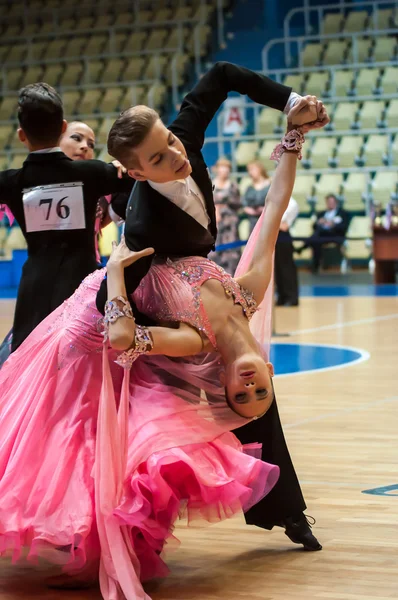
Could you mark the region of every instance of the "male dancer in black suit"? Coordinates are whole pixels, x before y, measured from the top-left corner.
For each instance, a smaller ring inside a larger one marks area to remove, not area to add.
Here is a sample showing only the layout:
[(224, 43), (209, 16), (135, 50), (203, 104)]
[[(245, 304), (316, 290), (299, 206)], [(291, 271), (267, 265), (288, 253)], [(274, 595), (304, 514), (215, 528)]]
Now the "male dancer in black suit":
[(24, 265), (17, 300), (13, 329), (12, 352), (16, 349), (40, 322), (72, 294), (86, 276), (97, 268), (94, 235), (94, 228), (97, 202), (100, 196), (114, 192), (130, 192), (133, 185), (131, 178), (118, 178), (118, 169), (99, 160), (73, 161), (60, 150), (59, 141), (67, 126), (67, 122), (63, 119), (63, 108), (61, 99), (55, 90), (44, 83), (35, 83), (20, 90), (18, 111), (20, 140), (28, 147), (29, 154), (21, 169), (12, 169), (0, 173), (0, 204), (6, 204), (14, 215), (26, 239), (28, 248), (28, 258)]
[[(246, 94), (255, 102), (286, 112), (299, 98), (291, 89), (244, 68), (223, 62), (215, 65), (185, 98), (175, 121), (167, 129), (155, 111), (143, 106), (137, 106), (124, 111), (111, 128), (108, 140), (108, 152), (120, 161), (136, 181), (126, 209), (126, 205), (112, 206), (117, 213), (126, 219), (125, 236), (128, 247), (135, 251), (154, 246), (157, 256), (206, 256), (214, 247), (216, 235), (215, 210), (210, 177), (201, 152), (204, 142), (206, 128), (230, 91)], [(261, 418), (235, 431), (242, 443), (262, 442), (262, 460), (276, 464), (281, 468), (280, 480), (270, 494), (246, 514), (247, 523), (269, 529), (276, 525), (284, 527), (287, 535), (293, 542), (301, 544), (308, 550), (320, 550), (321, 546), (311, 531), (303, 512), (306, 507), (284, 437), (275, 399), (268, 412)], [(126, 282), (129, 293), (134, 290), (150, 267), (153, 256), (147, 256), (126, 270)], [(318, 105), (319, 112), (308, 109), (308, 122), (319, 120), (319, 126), (326, 125), (328, 118), (322, 106)], [(102, 311), (106, 298), (106, 285), (104, 281), (97, 298), (97, 306)]]

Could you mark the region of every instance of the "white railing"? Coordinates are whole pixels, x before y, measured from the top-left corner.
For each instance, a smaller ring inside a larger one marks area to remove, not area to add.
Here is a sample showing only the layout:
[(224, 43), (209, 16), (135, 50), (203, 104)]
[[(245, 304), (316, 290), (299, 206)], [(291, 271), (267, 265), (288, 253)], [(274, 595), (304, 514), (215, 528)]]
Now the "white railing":
[(369, 9), (372, 16), (373, 28), (378, 30), (379, 26), (378, 11), (387, 8), (392, 8), (397, 9), (398, 5), (397, 1), (379, 0), (374, 1), (364, 0), (365, 1), (346, 2), (342, 1), (334, 3), (311, 6), (307, 4), (303, 6), (292, 9), (288, 12), (284, 20), (284, 33), (285, 37), (290, 37), (291, 31), (291, 22), (294, 17), (302, 16), (305, 33), (307, 35), (311, 34), (311, 13), (317, 15), (317, 24), (319, 33), (323, 33), (322, 26), (325, 13), (338, 11), (343, 14), (346, 9), (354, 11), (360, 9)]
[[(274, 46), (283, 44), (284, 48), (284, 53), (285, 65), (292, 65), (291, 44), (297, 44), (298, 66), (303, 68), (302, 61), (302, 52), (303, 46), (309, 42), (340, 40), (346, 39), (351, 40), (353, 55), (352, 60), (345, 66), (351, 66), (358, 61), (358, 49), (357, 42), (358, 38), (363, 38), (365, 34), (368, 37), (375, 37), (393, 35), (398, 35), (398, 27), (391, 29), (379, 30), (375, 31), (371, 30), (365, 32), (351, 33), (343, 33), (323, 35), (311, 35), (276, 38), (269, 41), (264, 47), (262, 51), (262, 67), (265, 72), (268, 72), (269, 60), (269, 52)], [(368, 66), (373, 63), (369, 62)]]

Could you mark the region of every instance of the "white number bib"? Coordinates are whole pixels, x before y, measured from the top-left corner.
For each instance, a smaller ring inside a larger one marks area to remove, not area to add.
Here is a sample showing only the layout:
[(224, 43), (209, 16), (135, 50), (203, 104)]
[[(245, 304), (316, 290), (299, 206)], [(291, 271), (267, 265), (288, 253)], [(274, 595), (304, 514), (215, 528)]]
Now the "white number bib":
[(85, 229), (86, 225), (85, 220), (83, 193), (83, 182), (74, 182), (72, 183), (45, 185), (23, 190), (23, 202), (26, 227), (26, 232), (33, 232), (53, 230), (68, 230)]

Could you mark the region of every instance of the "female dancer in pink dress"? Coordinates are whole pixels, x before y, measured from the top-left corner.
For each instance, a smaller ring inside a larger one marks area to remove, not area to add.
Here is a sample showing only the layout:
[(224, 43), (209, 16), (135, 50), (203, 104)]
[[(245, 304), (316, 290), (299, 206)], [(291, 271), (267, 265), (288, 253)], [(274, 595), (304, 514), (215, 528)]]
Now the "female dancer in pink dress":
[[(104, 273), (100, 270), (86, 278), (74, 295), (42, 322), (4, 365), (0, 373), (0, 552), (11, 550), (16, 561), (27, 546), (31, 560), (40, 555), (64, 566), (65, 573), (85, 578), (99, 572), (102, 595), (107, 600), (148, 600), (140, 582), (168, 572), (160, 554), (179, 515), (186, 514), (189, 521), (198, 517), (213, 522), (247, 508), (268, 493), (278, 478), (278, 468), (251, 457), (259, 448), (242, 448), (230, 430), (245, 423), (247, 417), (263, 414), (272, 399), (271, 369), (258, 342), (262, 342), (267, 320), (263, 299), (271, 277), (272, 253), (281, 219), (290, 197), (303, 135), (294, 129), (285, 136), (275, 155), (281, 158), (263, 214), (239, 265), (247, 273), (234, 280), (207, 259), (195, 258), (155, 265), (133, 297), (140, 307), (163, 322), (184, 322), (176, 328), (135, 326), (124, 283), (123, 269), (149, 252), (131, 253), (122, 241), (108, 263), (108, 299), (105, 318), (101, 320), (94, 301)], [(251, 333), (248, 319), (253, 316), (255, 336)], [(225, 403), (224, 384), (233, 412)], [(176, 358), (188, 354), (197, 355), (189, 359)]]

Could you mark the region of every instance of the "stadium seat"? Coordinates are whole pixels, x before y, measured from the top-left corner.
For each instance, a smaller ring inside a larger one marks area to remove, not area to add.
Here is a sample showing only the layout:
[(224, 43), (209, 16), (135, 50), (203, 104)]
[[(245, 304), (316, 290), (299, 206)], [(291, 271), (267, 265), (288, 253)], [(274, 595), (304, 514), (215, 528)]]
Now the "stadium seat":
[(5, 75), (5, 82), (7, 90), (18, 90), (21, 82), (24, 75), (24, 70), (20, 68), (13, 68), (11, 69), (7, 69), (4, 71)]
[(149, 88), (148, 93), (147, 104), (159, 112), (165, 103), (165, 99), (167, 91), (167, 87), (162, 83), (156, 82)]
[(363, 197), (367, 195), (368, 191), (368, 175), (364, 173), (349, 173), (347, 179), (343, 184), (344, 209), (352, 211), (364, 210), (365, 207)]
[(198, 24), (194, 29), (191, 36), (188, 38), (187, 47), (187, 51), (192, 57), (195, 53), (196, 36), (199, 36), (199, 40), (200, 56), (205, 56), (207, 53), (212, 30), (210, 26), (206, 25)]
[(346, 33), (352, 33), (365, 31), (367, 27), (366, 26), (369, 16), (367, 11), (350, 11), (347, 16), (344, 24), (343, 31)]
[(352, 70), (335, 70), (333, 74), (332, 73), (331, 87), (329, 91), (330, 95), (335, 96), (342, 97), (347, 96), (348, 92), (352, 91), (353, 84), (354, 74)]
[(132, 106), (145, 103), (144, 99), (146, 94), (147, 88), (144, 86), (136, 86), (138, 85), (126, 88), (122, 96), (120, 103), (121, 110), (124, 110)]
[(273, 171), (276, 167), (276, 163), (270, 159), (271, 154), (275, 147), (277, 141), (274, 139), (270, 139), (272, 140), (267, 140), (263, 143), (259, 152), (259, 159), (267, 171)]
[(245, 142), (240, 142), (237, 146), (236, 150), (235, 155), (236, 164), (240, 167), (245, 166), (256, 158), (259, 147), (258, 142), (247, 142), (243, 141)]
[(109, 37), (103, 34), (97, 35), (92, 35), (87, 44), (84, 51), (85, 55), (90, 56), (96, 56), (101, 54), (106, 51), (110, 52), (109, 51)]
[(33, 23), (33, 22), (25, 24), (25, 25), (21, 31), (21, 37), (26, 38), (33, 36), (39, 32), (40, 27), (38, 22)]
[(303, 174), (299, 173), (296, 178), (293, 191), (293, 196), (298, 203), (300, 207), (300, 211), (307, 212), (310, 210), (310, 206), (307, 201), (313, 197), (315, 181), (315, 175), (311, 174)]
[(337, 155), (338, 167), (353, 167), (356, 165), (356, 161), (361, 154), (363, 144), (363, 140), (362, 136), (343, 136), (337, 150)]
[(106, 146), (105, 148), (103, 148), (97, 158), (99, 160), (101, 160), (107, 163), (109, 163), (113, 161), (114, 159), (115, 158), (108, 154)]
[(371, 57), (374, 42), (374, 38), (360, 38), (356, 37), (350, 49), (347, 57), (349, 61), (361, 63), (369, 61)]
[(21, 168), (27, 156), (27, 150), (23, 151), (25, 152), (19, 152), (13, 155), (10, 162), (9, 167), (11, 169), (17, 169)]
[[(27, 244), (22, 232), (19, 227), (15, 226), (11, 228), (6, 240), (5, 239), (4, 247), (5, 251), (19, 250), (27, 248)], [(17, 155), (13, 158), (11, 163), (10, 168), (21, 168), (23, 161), (26, 157), (26, 153), (25, 155)], [(20, 166), (14, 166), (18, 164)], [(22, 160), (22, 163), (19, 162)]]
[(64, 50), (64, 54), (65, 58), (81, 58), (84, 54), (84, 50), (87, 43), (87, 37), (79, 36), (70, 39), (69, 40)]
[[(302, 238), (310, 237), (313, 232), (313, 219), (309, 217), (298, 217), (291, 228), (290, 227), (290, 232), (293, 238), (297, 237)], [(312, 256), (312, 252), (309, 247), (300, 253), (300, 259), (309, 260)], [(302, 241), (293, 242), (294, 247), (302, 247)]]
[(84, 68), (82, 62), (71, 62), (67, 64), (64, 72), (61, 77), (60, 84), (62, 87), (71, 86), (76, 86), (80, 81), (83, 75)]
[(270, 108), (265, 108), (261, 110), (259, 117), (257, 121), (257, 133), (262, 134), (270, 134), (275, 132), (275, 130), (279, 129), (283, 118), (281, 113)]
[(320, 62), (320, 58), (322, 54), (323, 50), (323, 44), (319, 43), (310, 43), (305, 46), (301, 54), (302, 66), (305, 67), (317, 66)]
[(0, 46), (0, 63), (3, 64), (4, 64), (9, 61), (7, 61), (7, 55), (9, 54), (10, 50), (10, 46), (6, 44), (4, 44)]
[(2, 150), (7, 146), (12, 134), (14, 133), (14, 126), (10, 124), (11, 125), (0, 125), (0, 150)]
[(370, 135), (366, 143), (363, 156), (365, 161), (366, 166), (381, 166), (386, 163), (383, 161), (387, 158), (388, 146), (388, 137), (385, 135), (379, 135)]
[(96, 137), (98, 134), (98, 132), (100, 124), (100, 119), (96, 118), (88, 118), (84, 119), (84, 121), (93, 131)]
[(368, 129), (377, 128), (381, 123), (385, 106), (384, 102), (376, 101), (366, 101), (364, 103), (359, 116), (359, 121), (361, 128), (366, 128)]
[[(305, 74), (291, 74), (286, 76), (283, 83), (287, 86), (292, 88), (295, 92), (300, 93), (302, 92), (304, 87), (304, 83), (306, 76)], [(306, 86), (304, 92), (307, 93)]]
[(304, 93), (313, 95), (318, 96), (322, 96), (327, 88), (329, 80), (329, 72), (316, 72), (310, 74), (305, 84), (304, 89)]
[(113, 58), (106, 61), (104, 70), (101, 76), (101, 83), (115, 83), (119, 81), (121, 77), (122, 72), (125, 66), (125, 59), (121, 58)]
[(158, 22), (162, 23), (162, 22), (171, 20), (173, 16), (173, 12), (171, 8), (161, 8), (159, 9), (158, 9), (154, 17), (154, 22)]
[(134, 53), (135, 52), (141, 52), (145, 44), (145, 39), (146, 41), (148, 35), (146, 31), (133, 31), (128, 38), (125, 45), (124, 52)]
[(378, 30), (388, 29), (394, 26), (393, 17), (393, 9), (389, 8), (385, 9), (379, 9), (376, 5), (374, 13), (374, 22), (375, 28), (380, 29)]
[(98, 111), (98, 106), (100, 105), (100, 101), (103, 91), (101, 90), (89, 89), (84, 92), (82, 97), (77, 108), (80, 115), (92, 114)]
[[(110, 52), (113, 53), (119, 53), (123, 52), (128, 38), (128, 33), (126, 32), (116, 32), (110, 35)], [(128, 50), (131, 51), (133, 50)]]
[(49, 41), (47, 40), (37, 41), (30, 44), (30, 46), (28, 56), (32, 59), (36, 61), (37, 61), (41, 60), (43, 56), (46, 52)]
[(141, 24), (148, 23), (150, 22), (153, 16), (153, 15), (152, 11), (148, 10), (139, 10), (136, 19), (137, 24)]
[[(240, 194), (242, 196), (243, 196), (250, 185), (252, 185), (252, 180), (249, 176), (245, 176), (240, 179), (238, 183)], [(248, 239), (245, 237), (241, 237), (241, 239)]]
[(110, 113), (117, 112), (123, 94), (123, 90), (119, 87), (110, 87), (106, 89), (106, 90), (104, 95), (101, 100), (99, 108), (100, 112), (106, 113)]
[(381, 89), (384, 94), (395, 94), (398, 89), (398, 67), (387, 67), (384, 72), (381, 78)]
[(349, 130), (353, 125), (356, 121), (358, 110), (358, 103), (354, 102), (342, 102), (337, 105), (333, 115), (333, 125), (335, 130)]
[(192, 18), (196, 20), (200, 20), (203, 23), (208, 23), (215, 9), (214, 5), (210, 4), (199, 4), (199, 5), (193, 15)]
[(164, 46), (165, 41), (168, 34), (168, 30), (164, 28), (162, 29), (155, 29), (151, 31), (147, 40), (145, 48), (147, 50), (161, 50)]
[(24, 74), (20, 83), (21, 86), (25, 85), (42, 80), (43, 70), (42, 66), (29, 66), (26, 70), (25, 74)]
[(322, 65), (335, 65), (344, 63), (348, 48), (347, 40), (342, 41), (334, 40), (329, 42), (327, 46), (324, 54), (322, 60)]
[(160, 54), (156, 54), (151, 57), (144, 71), (143, 78), (149, 80), (160, 80), (165, 72), (167, 68), (170, 57), (165, 55)]
[[(177, 54), (176, 62), (177, 61), (176, 67), (177, 75), (177, 85), (182, 86), (184, 82), (186, 70), (189, 63), (189, 57), (185, 54)], [(173, 82), (172, 76), (173, 78), (173, 58), (169, 63), (167, 70), (167, 80), (169, 84)]]
[(108, 135), (112, 125), (116, 119), (112, 118), (107, 118), (102, 121), (102, 122), (97, 131), (96, 136), (96, 144), (105, 145), (107, 144)]
[(175, 12), (174, 15), (173, 20), (176, 21), (183, 21), (191, 18), (192, 16), (192, 7), (190, 6), (179, 6)]
[(330, 174), (325, 174), (321, 175), (319, 181), (315, 183), (315, 197), (319, 200), (325, 198), (329, 194), (334, 194), (338, 196), (340, 195), (343, 181), (343, 175), (340, 173), (332, 173)]
[(64, 107), (64, 111), (67, 118), (76, 113), (78, 109), (78, 102), (80, 98), (80, 92), (76, 90), (67, 91), (62, 94), (62, 99)]
[(122, 75), (123, 81), (128, 82), (135, 82), (141, 78), (142, 71), (145, 64), (145, 59), (141, 58), (130, 58), (126, 60), (126, 65), (123, 71)]
[(342, 25), (343, 21), (343, 17), (342, 13), (330, 13), (326, 14), (323, 20), (322, 27), (322, 34), (335, 34), (340, 32)]
[(392, 59), (395, 55), (396, 45), (396, 37), (377, 37), (376, 40), (373, 53), (373, 58), (375, 62), (379, 62), (388, 61)]
[(377, 87), (380, 74), (379, 69), (364, 68), (360, 70), (356, 81), (356, 91), (357, 95), (365, 96), (366, 95), (372, 95)]
[[(5, 38), (14, 37), (19, 37), (21, 32), (21, 26), (18, 24), (11, 24), (9, 25), (8, 25), (3, 34)], [(19, 11), (21, 10), (20, 6), (16, 5), (17, 10)]]
[(17, 113), (18, 99), (15, 97), (8, 96), (3, 98), (0, 107), (0, 120), (7, 120), (11, 118), (16, 117)]
[(55, 64), (57, 65), (51, 64), (47, 65), (42, 76), (43, 81), (54, 87), (57, 87), (63, 71), (64, 69), (64, 64)]
[(61, 37), (50, 41), (47, 46), (45, 56), (44, 58), (52, 58), (52, 59), (64, 57), (66, 53), (64, 53), (66, 45), (68, 41), (68, 37)]
[(329, 164), (329, 159), (332, 159), (334, 156), (337, 144), (337, 137), (319, 137), (317, 136), (311, 149), (311, 169), (324, 168), (328, 168)]
[(12, 44), (10, 47), (6, 62), (6, 64), (11, 63), (18, 63), (23, 62), (27, 54), (27, 44)]
[(115, 19), (114, 26), (125, 26), (130, 24), (133, 22), (134, 16), (132, 11), (128, 11), (130, 12), (121, 13), (117, 14), (116, 18)]
[(398, 173), (395, 171), (377, 171), (375, 176), (372, 182), (372, 193), (375, 204), (380, 204), (385, 207), (391, 199), (391, 195), (396, 193), (396, 191), (398, 180)]
[(107, 15), (100, 15), (98, 16), (94, 19), (93, 28), (107, 28), (112, 26), (114, 21), (114, 16), (110, 14), (105, 14)]
[(77, 21), (75, 18), (71, 17), (69, 18), (62, 18), (59, 23), (58, 25), (58, 29), (63, 32), (72, 34), (78, 27)]
[(82, 30), (92, 30), (92, 29), (94, 25), (94, 17), (92, 16), (88, 16), (84, 17), (78, 17), (76, 25), (77, 29)]
[[(186, 27), (182, 27), (180, 28), (176, 27), (171, 30), (170, 34), (165, 42), (165, 48), (170, 50), (174, 49), (178, 49), (182, 46), (183, 47), (189, 33), (189, 29)], [(191, 44), (191, 52), (193, 47)]]
[[(396, 135), (394, 140), (392, 144), (391, 153), (391, 160), (393, 165), (398, 165), (398, 135)], [(0, 110), (0, 115), (1, 113), (1, 108)]]
[(101, 81), (101, 76), (104, 69), (104, 65), (103, 61), (99, 60), (90, 60), (88, 63), (88, 68), (85, 74), (86, 78), (85, 82), (92, 84), (97, 83)]
[(347, 233), (347, 239), (345, 242), (343, 249), (344, 258), (351, 260), (360, 259), (369, 259), (371, 255), (371, 244), (368, 242), (372, 235), (370, 218), (366, 216), (353, 216), (350, 222)]

